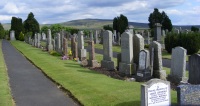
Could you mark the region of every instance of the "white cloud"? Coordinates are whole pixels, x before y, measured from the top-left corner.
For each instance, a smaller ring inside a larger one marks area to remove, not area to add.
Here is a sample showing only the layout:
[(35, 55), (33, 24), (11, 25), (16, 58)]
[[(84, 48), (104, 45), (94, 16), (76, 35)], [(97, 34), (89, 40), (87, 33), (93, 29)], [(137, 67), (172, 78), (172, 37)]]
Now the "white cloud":
[(0, 15), (0, 21), (10, 21), (12, 17), (13, 16), (4, 15)]
[(19, 9), (14, 3), (10, 2), (8, 3), (4, 6), (3, 10), (8, 12), (10, 14), (15, 14), (19, 13)]

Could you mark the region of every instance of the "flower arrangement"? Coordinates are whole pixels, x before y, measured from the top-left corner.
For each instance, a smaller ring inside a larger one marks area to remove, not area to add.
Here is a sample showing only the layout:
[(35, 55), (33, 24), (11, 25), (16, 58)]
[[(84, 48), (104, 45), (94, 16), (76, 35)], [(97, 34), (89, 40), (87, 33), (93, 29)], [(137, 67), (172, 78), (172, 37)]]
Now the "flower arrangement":
[(71, 49), (68, 53), (69, 56), (72, 56), (72, 52)]

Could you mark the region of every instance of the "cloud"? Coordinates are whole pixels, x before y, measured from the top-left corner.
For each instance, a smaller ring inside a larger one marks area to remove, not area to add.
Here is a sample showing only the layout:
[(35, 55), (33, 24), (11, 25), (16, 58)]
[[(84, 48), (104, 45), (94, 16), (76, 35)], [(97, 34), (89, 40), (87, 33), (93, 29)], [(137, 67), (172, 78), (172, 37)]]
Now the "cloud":
[(0, 21), (10, 21), (12, 17), (13, 16), (4, 15), (0, 15)]

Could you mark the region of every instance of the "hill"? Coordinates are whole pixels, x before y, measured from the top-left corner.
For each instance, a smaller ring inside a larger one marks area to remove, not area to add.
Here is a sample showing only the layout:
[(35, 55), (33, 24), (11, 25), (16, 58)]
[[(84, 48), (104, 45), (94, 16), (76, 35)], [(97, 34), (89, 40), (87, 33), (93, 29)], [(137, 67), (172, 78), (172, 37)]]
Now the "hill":
[[(112, 20), (110, 19), (81, 19), (77, 20), (74, 20), (66, 22), (58, 23), (56, 24), (60, 24), (64, 26), (72, 27), (80, 29), (103, 29), (101, 28), (105, 25), (109, 25), (112, 26)], [(148, 23), (143, 23), (133, 22), (129, 22), (129, 25), (131, 25), (135, 27), (136, 28), (148, 28)], [(179, 29), (181, 26), (182, 30), (186, 29), (190, 29), (192, 27), (190, 26), (194, 26), (200, 28), (200, 25), (174, 25), (173, 27)], [(10, 23), (5, 23), (7, 24), (3, 24), (4, 29), (9, 30), (10, 28)], [(49, 26), (52, 24), (41, 24), (40, 27), (45, 26), (43, 25)]]

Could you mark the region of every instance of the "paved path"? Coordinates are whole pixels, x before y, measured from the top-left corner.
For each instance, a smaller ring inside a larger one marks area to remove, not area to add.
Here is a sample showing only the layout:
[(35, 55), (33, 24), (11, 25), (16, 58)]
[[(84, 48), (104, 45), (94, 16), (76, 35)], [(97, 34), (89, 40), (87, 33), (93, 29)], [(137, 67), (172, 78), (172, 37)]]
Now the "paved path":
[[(162, 59), (163, 66), (169, 68), (171, 67), (171, 60), (169, 59)], [(99, 49), (95, 48), (95, 52), (98, 54), (103, 54), (103, 50), (101, 49)], [(113, 57), (116, 58), (117, 58), (117, 56), (118, 52), (113, 52)], [(188, 61), (186, 64), (186, 68), (188, 71)], [(85, 47), (87, 50), (88, 52), (89, 48), (85, 46)]]
[(2, 42), (2, 47), (5, 60), (8, 69), (8, 73), (10, 80), (11, 90), (12, 94), (17, 106), (76, 106), (75, 102), (56, 87), (56, 85), (44, 76), (40, 70), (33, 65), (12, 46), (8, 41), (4, 40)]

